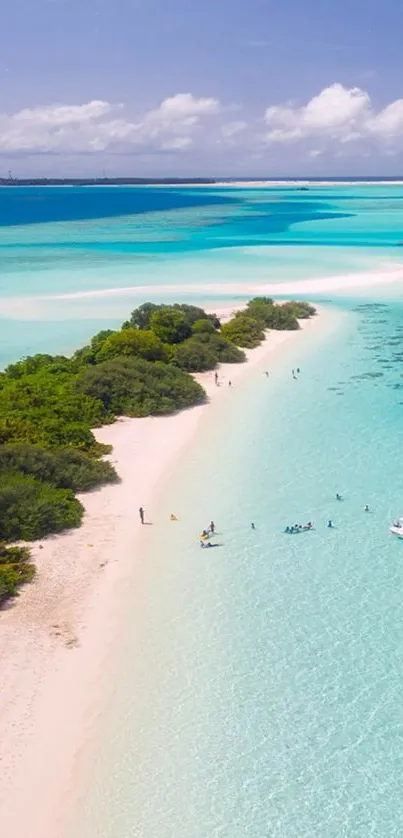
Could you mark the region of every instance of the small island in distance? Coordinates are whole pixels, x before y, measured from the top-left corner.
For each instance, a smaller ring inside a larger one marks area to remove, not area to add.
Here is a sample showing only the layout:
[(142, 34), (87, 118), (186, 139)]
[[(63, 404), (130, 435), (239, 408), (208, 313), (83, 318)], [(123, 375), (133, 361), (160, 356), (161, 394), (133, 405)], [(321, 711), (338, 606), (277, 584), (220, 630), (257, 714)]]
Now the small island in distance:
[(82, 178), (15, 178), (9, 176), (0, 178), (0, 186), (87, 186), (102, 185), (100, 186), (114, 185), (118, 186), (123, 185), (169, 185), (214, 184), (218, 180), (211, 178), (202, 178), (198, 177), (188, 178), (152, 178), (118, 177), (114, 178), (106, 177)]

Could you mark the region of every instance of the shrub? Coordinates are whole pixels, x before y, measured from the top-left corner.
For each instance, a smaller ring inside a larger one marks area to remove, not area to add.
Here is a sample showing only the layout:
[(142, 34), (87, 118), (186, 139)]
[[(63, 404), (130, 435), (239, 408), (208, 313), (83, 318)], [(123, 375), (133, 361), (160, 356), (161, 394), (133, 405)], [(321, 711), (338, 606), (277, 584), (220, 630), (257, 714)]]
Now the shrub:
[(49, 451), (38, 446), (23, 444), (0, 446), (0, 480), (3, 473), (16, 472), (34, 477), (59, 488), (66, 488), (78, 492), (88, 491), (100, 485), (117, 481), (118, 477), (112, 465), (108, 462), (98, 461), (79, 451), (69, 448)]
[(253, 348), (260, 344), (264, 338), (264, 332), (262, 327), (256, 320), (244, 313), (240, 312), (221, 327), (221, 334), (229, 341), (239, 346), (249, 348)]
[(116, 415), (141, 416), (167, 414), (203, 402), (205, 395), (203, 388), (183, 371), (159, 362), (150, 362), (140, 359), (119, 357), (82, 371), (75, 383), (76, 390), (101, 400), (108, 411), (113, 411)]
[(25, 547), (6, 547), (5, 543), (0, 543), (0, 605), (9, 598), (17, 595), (19, 586), (24, 583), (32, 580), (35, 574), (35, 566), (30, 563), (30, 555), (29, 550)]
[(5, 541), (22, 540), (31, 541), (53, 532), (59, 532), (65, 529), (80, 525), (84, 509), (81, 504), (75, 497), (71, 490), (55, 488), (33, 477), (22, 474), (10, 472), (2, 475), (0, 490), (0, 539)]
[(240, 363), (245, 362), (246, 356), (242, 349), (237, 346), (229, 341), (223, 339), (223, 342), (219, 350), (219, 359), (220, 363)]
[(277, 330), (298, 330), (300, 327), (296, 317), (282, 306), (277, 305), (273, 307), (273, 309), (270, 320), (270, 328)]
[(316, 308), (308, 303), (301, 301), (290, 301), (283, 304), (282, 308), (289, 311), (292, 315), (298, 319), (308, 319), (316, 314)]
[(17, 362), (6, 367), (4, 374), (5, 378), (18, 379), (27, 375), (31, 375), (41, 370), (46, 370), (47, 373), (56, 374), (65, 372), (72, 373), (72, 360), (64, 356), (54, 356), (46, 354), (37, 354), (33, 356), (28, 356)]

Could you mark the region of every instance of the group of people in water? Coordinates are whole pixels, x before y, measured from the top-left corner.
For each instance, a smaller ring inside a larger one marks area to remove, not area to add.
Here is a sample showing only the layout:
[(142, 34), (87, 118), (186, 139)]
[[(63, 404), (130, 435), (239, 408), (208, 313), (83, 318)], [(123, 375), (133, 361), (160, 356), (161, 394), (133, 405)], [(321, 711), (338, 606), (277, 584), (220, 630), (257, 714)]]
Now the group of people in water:
[[(299, 524), (295, 524), (290, 526), (286, 526), (284, 532), (288, 534), (293, 534), (314, 529), (312, 522), (308, 522), (307, 524), (303, 525)], [(337, 492), (335, 497), (337, 501), (342, 501), (343, 499), (342, 495)], [(328, 528), (334, 528), (334, 525), (332, 519), (329, 519), (327, 525)], [(365, 512), (370, 512), (370, 508), (368, 504), (365, 504), (364, 509)]]
[(288, 534), (292, 534), (304, 531), (312, 530), (313, 526), (312, 522), (308, 522), (308, 523), (304, 525), (300, 524), (295, 524), (290, 526), (286, 526), (284, 532)]
[(214, 521), (211, 521), (209, 527), (205, 529), (203, 529), (200, 535), (200, 548), (207, 548), (217, 546), (211, 543), (209, 539), (215, 534), (216, 530)]

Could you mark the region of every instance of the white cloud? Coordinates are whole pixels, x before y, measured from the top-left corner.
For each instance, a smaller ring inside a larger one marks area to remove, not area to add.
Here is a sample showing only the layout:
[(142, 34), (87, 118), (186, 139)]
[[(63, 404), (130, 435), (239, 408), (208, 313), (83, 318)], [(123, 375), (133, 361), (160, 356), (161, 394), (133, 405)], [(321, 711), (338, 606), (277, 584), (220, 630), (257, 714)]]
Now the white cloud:
[(223, 105), (215, 97), (198, 97), (188, 92), (167, 97), (153, 108), (141, 113), (130, 113), (126, 106), (97, 99), (80, 104), (59, 103), (23, 109), (13, 114), (0, 114), (0, 153), (4, 156), (46, 153), (62, 155), (113, 153), (130, 153), (151, 154), (162, 151), (180, 153), (191, 148), (202, 154), (236, 154), (246, 162), (256, 153), (276, 155), (275, 146), (302, 142), (302, 160), (342, 151), (344, 156), (376, 150), (388, 154), (403, 148), (403, 98), (391, 102), (381, 109), (375, 108), (368, 93), (359, 87), (345, 87), (338, 82), (325, 88), (305, 103), (289, 102), (269, 105), (264, 114), (264, 131), (261, 117), (250, 109), (241, 111), (241, 106)]
[(403, 99), (399, 99), (390, 104), (378, 113), (368, 120), (367, 128), (370, 133), (388, 138), (391, 138), (399, 135), (403, 136)]
[(191, 145), (193, 141), (190, 137), (176, 137), (163, 143), (161, 147), (164, 150), (183, 150), (187, 148)]
[(149, 150), (163, 149), (180, 151), (192, 144), (192, 137), (188, 134), (197, 130), (203, 119), (219, 113), (220, 103), (216, 98), (198, 98), (189, 93), (181, 93), (163, 100), (158, 107), (145, 113), (135, 120), (126, 117), (123, 106), (96, 99), (82, 105), (69, 105), (59, 104), (24, 109), (12, 115), (0, 114), (0, 152), (23, 153), (47, 152), (66, 153), (95, 152), (143, 147)]
[(342, 137), (351, 132), (369, 113), (370, 99), (367, 93), (359, 88), (346, 89), (340, 84), (336, 83), (323, 90), (309, 101), (306, 105), (298, 108), (290, 104), (268, 107), (265, 114), (265, 120), (269, 128), (267, 139), (277, 142), (287, 141), (324, 134), (333, 138)]
[(149, 112), (148, 117), (154, 117), (171, 120), (181, 119), (191, 117), (198, 117), (205, 114), (217, 113), (220, 107), (219, 101), (214, 98), (195, 98), (189, 93), (181, 93), (171, 97), (166, 98), (155, 111)]
[(330, 143), (339, 142), (343, 144), (353, 144), (362, 141), (370, 142), (375, 140), (389, 149), (391, 145), (403, 146), (403, 98), (394, 101), (378, 112), (374, 109), (369, 94), (359, 87), (347, 88), (337, 83), (324, 89), (304, 106), (296, 107), (291, 103), (268, 107), (265, 113), (265, 121), (269, 128), (265, 139), (271, 143), (281, 143), (312, 138), (324, 139)]

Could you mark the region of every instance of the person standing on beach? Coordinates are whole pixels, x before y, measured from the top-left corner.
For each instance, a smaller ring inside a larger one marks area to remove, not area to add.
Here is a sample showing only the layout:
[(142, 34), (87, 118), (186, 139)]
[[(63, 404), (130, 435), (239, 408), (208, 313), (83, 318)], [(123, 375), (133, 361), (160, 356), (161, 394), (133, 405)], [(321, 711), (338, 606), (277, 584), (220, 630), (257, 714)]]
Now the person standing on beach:
[(231, 387), (232, 385), (232, 383), (230, 379), (228, 382), (228, 386)]
[(139, 513), (140, 519), (142, 526), (144, 523), (144, 511), (142, 507), (139, 508)]
[(215, 525), (214, 521), (211, 521), (210, 526), (210, 531), (213, 535), (215, 532)]
[(218, 375), (217, 370), (214, 375), (215, 381), (216, 386), (218, 383)]

